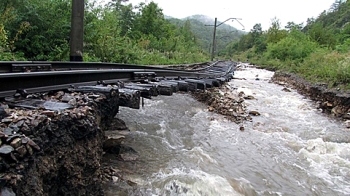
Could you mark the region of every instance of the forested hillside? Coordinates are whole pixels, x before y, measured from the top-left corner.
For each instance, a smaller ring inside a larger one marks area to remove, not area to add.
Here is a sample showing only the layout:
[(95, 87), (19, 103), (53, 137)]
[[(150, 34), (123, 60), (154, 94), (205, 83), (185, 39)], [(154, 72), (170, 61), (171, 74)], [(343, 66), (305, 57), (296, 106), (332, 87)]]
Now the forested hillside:
[[(208, 17), (203, 15), (194, 15), (188, 17), (184, 19), (178, 19), (172, 18), (168, 19), (171, 23), (176, 25), (176, 26), (180, 27), (185, 25), (189, 27), (194, 34), (197, 42), (203, 50), (210, 52), (213, 39), (213, 31), (214, 19)], [(226, 24), (222, 24), (217, 28), (216, 37), (217, 40), (216, 45), (216, 51), (219, 53), (224, 50), (229, 43), (239, 40), (244, 33), (244, 32)], [(216, 22), (219, 24), (221, 21)]]
[(316, 19), (310, 17), (307, 21), (307, 24), (296, 24), (290, 21), (286, 27), (281, 26), (279, 21), (276, 17), (272, 22), (270, 28), (266, 31), (262, 31), (261, 24), (256, 24), (250, 32), (242, 37), (239, 41), (229, 44), (225, 52), (227, 57), (233, 57), (237, 60), (246, 60), (269, 68), (280, 69), (296, 73), (313, 82), (327, 83), (329, 87), (345, 88), (350, 89), (350, 1), (336, 0), (327, 11), (322, 12)]
[[(209, 60), (207, 49), (203, 50), (200, 46), (199, 40), (191, 30), (191, 23), (187, 22), (177, 25), (172, 24), (165, 19), (161, 9), (154, 3), (135, 5), (128, 4), (127, 1), (112, 1), (106, 5), (99, 5), (97, 0), (85, 0), (84, 36), (84, 61), (94, 61), (128, 63), (145, 64), (173, 64), (178, 63), (201, 62)], [(1, 0), (0, 5), (0, 60), (47, 60), (64, 61), (69, 60), (69, 48), (71, 13), (71, 0)]]

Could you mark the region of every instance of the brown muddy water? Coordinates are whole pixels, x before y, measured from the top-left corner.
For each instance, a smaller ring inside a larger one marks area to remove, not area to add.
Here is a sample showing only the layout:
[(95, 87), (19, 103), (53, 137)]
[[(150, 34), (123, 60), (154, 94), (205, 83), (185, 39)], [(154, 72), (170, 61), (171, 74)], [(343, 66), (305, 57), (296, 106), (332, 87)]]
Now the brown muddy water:
[(245, 101), (248, 109), (257, 111), (262, 115), (253, 117), (253, 121), (244, 123), (245, 130), (240, 132), (240, 126), (227, 120), (222, 116), (209, 112), (204, 104), (198, 102), (187, 94), (176, 94), (169, 97), (159, 96), (145, 102), (145, 107), (139, 110), (121, 108), (117, 117), (125, 121), (131, 131), (124, 143), (137, 151), (138, 160), (125, 162), (112, 157), (108, 164), (124, 170), (124, 178), (137, 184), (129, 184), (124, 181), (112, 182), (106, 185), (105, 190), (107, 196), (118, 195), (350, 195), (350, 132), (341, 122), (328, 117), (319, 111), (313, 102), (294, 91), (286, 92), (283, 87), (269, 82), (273, 72), (248, 67), (235, 72), (235, 78), (244, 78), (244, 80), (235, 79), (227, 84), (234, 91), (242, 91), (247, 95), (252, 95), (255, 99)]

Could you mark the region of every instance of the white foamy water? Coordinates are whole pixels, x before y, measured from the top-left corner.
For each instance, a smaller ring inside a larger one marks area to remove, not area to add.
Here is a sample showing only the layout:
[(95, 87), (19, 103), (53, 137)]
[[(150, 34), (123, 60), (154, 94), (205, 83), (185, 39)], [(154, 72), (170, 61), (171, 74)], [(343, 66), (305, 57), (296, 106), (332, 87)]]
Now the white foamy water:
[(274, 72), (250, 68), (235, 72), (235, 77), (244, 79), (234, 79), (229, 84), (233, 90), (242, 91), (247, 95), (253, 95), (255, 99), (246, 101), (247, 109), (260, 112), (261, 116), (253, 117), (253, 121), (242, 123), (245, 128), (243, 132), (239, 130), (239, 125), (226, 120), (223, 116), (208, 112), (205, 105), (196, 101), (187, 94), (178, 94), (168, 97), (160, 96), (145, 102), (145, 107), (139, 110), (122, 108), (117, 117), (123, 119), (131, 131), (125, 143), (139, 152), (139, 160), (127, 163), (116, 160), (111, 160), (110, 164), (129, 171), (123, 178), (136, 182), (138, 186), (130, 186), (124, 183), (110, 184), (106, 187), (106, 195), (350, 195), (350, 147), (349, 143), (350, 131), (343, 127), (342, 123), (326, 116), (316, 109), (313, 102), (305, 98), (294, 91), (288, 92), (283, 91), (283, 87), (268, 82)]

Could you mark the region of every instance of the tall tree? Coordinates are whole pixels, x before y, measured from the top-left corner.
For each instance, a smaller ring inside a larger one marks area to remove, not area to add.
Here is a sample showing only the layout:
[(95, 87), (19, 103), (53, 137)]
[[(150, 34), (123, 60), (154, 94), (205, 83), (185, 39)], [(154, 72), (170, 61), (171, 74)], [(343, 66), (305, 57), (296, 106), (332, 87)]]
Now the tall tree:
[(152, 2), (147, 5), (141, 7), (140, 9), (140, 13), (136, 18), (136, 30), (137, 30), (143, 34), (148, 35), (152, 35), (158, 39), (162, 38), (163, 37), (168, 37), (169, 33), (168, 35), (167, 23), (164, 18), (164, 14), (162, 13), (162, 9), (160, 9), (156, 3)]
[(287, 36), (287, 31), (285, 30), (281, 30), (281, 26), (280, 22), (277, 18), (273, 18), (271, 22), (271, 27), (268, 29), (267, 34), (267, 43), (276, 43)]

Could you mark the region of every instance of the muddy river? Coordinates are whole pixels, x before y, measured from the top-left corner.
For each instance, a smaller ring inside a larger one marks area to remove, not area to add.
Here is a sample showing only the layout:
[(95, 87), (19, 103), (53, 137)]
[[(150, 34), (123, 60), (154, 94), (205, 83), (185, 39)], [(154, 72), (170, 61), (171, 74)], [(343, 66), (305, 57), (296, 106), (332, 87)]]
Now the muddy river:
[[(243, 92), (247, 95), (252, 95), (255, 99), (245, 101), (248, 110), (258, 111), (261, 115), (253, 118), (252, 122), (245, 122), (241, 125), (228, 121), (222, 116), (208, 111), (206, 105), (197, 101), (187, 94), (177, 93), (172, 96), (159, 96), (145, 101), (145, 106), (139, 110), (127, 108), (121, 108), (117, 117), (125, 121), (131, 131), (124, 143), (137, 151), (137, 161), (122, 161), (112, 158), (109, 164), (125, 171), (124, 178), (136, 183), (132, 185), (126, 182), (110, 183), (105, 187), (106, 195), (285, 195), (350, 195), (350, 132), (341, 122), (326, 116), (318, 109), (314, 103), (293, 90), (289, 91), (278, 85), (269, 82), (274, 72), (252, 68), (245, 68), (235, 72), (235, 79), (227, 84), (234, 91)], [(240, 131), (240, 126), (244, 126), (244, 131)]]

